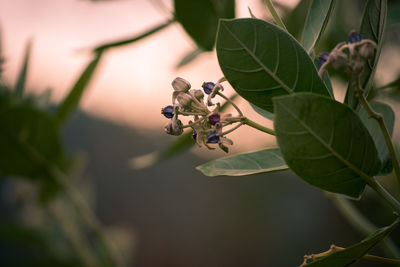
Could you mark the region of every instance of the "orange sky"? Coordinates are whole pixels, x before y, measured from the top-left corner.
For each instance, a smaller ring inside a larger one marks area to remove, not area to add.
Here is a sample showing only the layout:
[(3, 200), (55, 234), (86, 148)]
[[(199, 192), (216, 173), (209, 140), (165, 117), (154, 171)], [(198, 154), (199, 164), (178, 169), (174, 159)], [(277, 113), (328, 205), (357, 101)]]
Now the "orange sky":
[[(32, 38), (33, 45), (28, 84), (30, 89), (40, 92), (49, 87), (53, 89), (53, 101), (59, 101), (71, 87), (90, 58), (89, 49), (104, 42), (132, 36), (167, 20), (168, 15), (155, 5), (160, 0), (126, 0), (94, 3), (86, 0), (65, 0), (61, 1), (47, 0), (0, 0), (0, 18), (4, 51), (6, 57), (5, 74), (6, 80), (13, 83), (20, 67), (26, 42)], [(196, 46), (177, 23), (138, 43), (107, 52), (101, 63), (96, 76), (85, 95), (81, 106), (85, 110), (100, 116), (133, 126), (161, 131), (166, 121), (160, 114), (160, 108), (170, 103), (172, 89), (170, 83), (175, 77), (179, 76), (189, 80), (194, 88), (199, 88), (203, 81), (215, 81), (221, 77), (222, 73), (218, 65), (215, 52), (205, 53), (189, 65), (177, 70), (174, 67), (181, 58)], [(268, 12), (260, 0), (237, 0), (237, 17), (248, 17), (248, 5), (257, 17), (262, 17)], [(232, 135), (233, 139), (243, 133), (252, 135), (251, 141), (243, 141), (245, 148), (254, 148), (274, 141), (270, 138), (266, 138), (265, 134), (257, 134), (254, 130), (248, 131), (242, 130)], [(272, 123), (246, 109), (246, 113), (251, 117), (272, 127)], [(171, 1), (162, 1), (168, 7), (172, 6)], [(290, 0), (292, 5), (298, 0)], [(232, 90), (229, 86), (226, 86), (227, 91)]]

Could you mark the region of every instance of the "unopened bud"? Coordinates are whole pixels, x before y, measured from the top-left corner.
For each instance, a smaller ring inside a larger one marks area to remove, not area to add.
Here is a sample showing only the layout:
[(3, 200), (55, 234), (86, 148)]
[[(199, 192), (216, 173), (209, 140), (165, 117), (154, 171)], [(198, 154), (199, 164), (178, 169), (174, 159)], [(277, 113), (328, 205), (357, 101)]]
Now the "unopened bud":
[(168, 134), (178, 136), (182, 134), (183, 132), (182, 122), (178, 119), (172, 119), (165, 127), (165, 132)]
[(362, 41), (362, 37), (361, 34), (357, 33), (359, 32), (352, 31), (349, 36), (349, 42), (350, 44), (357, 43)]
[(346, 54), (338, 50), (333, 50), (330, 55), (330, 63), (333, 68), (337, 70), (347, 70), (348, 66), (348, 58)]
[(201, 102), (203, 102), (204, 94), (202, 91), (203, 90), (195, 90), (194, 93), (195, 98)]
[(358, 48), (358, 53), (361, 58), (365, 60), (367, 60), (373, 57), (375, 51), (376, 45), (370, 42), (363, 42)]
[(202, 85), (204, 92), (209, 95), (212, 91), (215, 85), (213, 82), (204, 82)]
[(172, 82), (172, 87), (173, 87), (175, 91), (182, 92), (188, 92), (191, 87), (191, 84), (183, 78), (177, 77)]
[(214, 144), (219, 142), (219, 136), (218, 136), (216, 131), (212, 131), (208, 133), (207, 136), (207, 143), (209, 143)]
[(176, 98), (176, 99), (180, 105), (181, 104), (184, 108), (189, 108), (191, 104), (192, 100), (191, 96), (185, 93), (180, 93)]
[(167, 106), (161, 109), (161, 113), (167, 118), (172, 118), (174, 115), (174, 107), (170, 105)]

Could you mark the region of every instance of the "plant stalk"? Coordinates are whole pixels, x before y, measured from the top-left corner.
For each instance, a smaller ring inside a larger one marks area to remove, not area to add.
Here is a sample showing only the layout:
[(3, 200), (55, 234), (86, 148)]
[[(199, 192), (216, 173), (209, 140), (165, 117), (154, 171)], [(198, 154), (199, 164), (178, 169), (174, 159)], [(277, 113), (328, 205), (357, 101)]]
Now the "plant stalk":
[(284, 24), (277, 12), (272, 3), (271, 0), (266, 0), (264, 1), (270, 12), (277, 25), (281, 27), (281, 28), (287, 32), (287, 29)]
[(274, 130), (263, 126), (251, 120), (246, 117), (243, 117), (242, 122), (242, 123), (254, 128), (258, 130), (275, 136), (276, 134)]

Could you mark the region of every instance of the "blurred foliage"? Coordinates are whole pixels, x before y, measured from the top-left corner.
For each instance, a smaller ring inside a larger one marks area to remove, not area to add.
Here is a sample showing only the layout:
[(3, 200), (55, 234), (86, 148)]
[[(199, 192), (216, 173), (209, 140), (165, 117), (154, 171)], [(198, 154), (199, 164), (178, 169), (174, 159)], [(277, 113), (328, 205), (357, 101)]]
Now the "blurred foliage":
[[(65, 244), (70, 242), (57, 221), (49, 211), (49, 207), (59, 199), (68, 203), (73, 201), (68, 199), (68, 186), (75, 188), (72, 177), (75, 157), (69, 155), (62, 140), (63, 126), (79, 107), (81, 100), (85, 95), (85, 91), (96, 73), (104, 53), (108, 50), (135, 43), (175, 23), (180, 23), (197, 47), (180, 61), (177, 67), (186, 65), (204, 51), (210, 51), (214, 49), (219, 18), (235, 18), (235, 0), (208, 0), (194, 1), (174, 0), (175, 16), (161, 24), (132, 37), (102, 44), (92, 49), (93, 56), (65, 97), (58, 105), (50, 105), (51, 90), (47, 90), (39, 95), (31, 95), (26, 89), (32, 44), (28, 41), (18, 76), (14, 85), (7, 84), (2, 75), (4, 60), (1, 43), (2, 37), (0, 32), (0, 174), (2, 182), (23, 179), (32, 183), (39, 193), (33, 201), (37, 207), (49, 212), (43, 219), (49, 224), (36, 228), (31, 225), (22, 223), (17, 216), (3, 216), (0, 222), (0, 231), (1, 265), (9, 266), (17, 264), (21, 266), (71, 266), (86, 265), (90, 266), (90, 262), (78, 257), (70, 246), (56, 246), (61, 239)], [(321, 31), (314, 41), (316, 56), (320, 52), (331, 49), (340, 41), (346, 39), (349, 29), (358, 28), (359, 19), (362, 15), (362, 7), (365, 1), (346, 1), (342, 0), (337, 3), (330, 19), (321, 21), (321, 29), (327, 27), (325, 32)], [(144, 157), (137, 157), (131, 161), (135, 167), (144, 167), (181, 154), (193, 145), (192, 133), (189, 131), (172, 144)], [(298, 40), (302, 40), (309, 10), (312, 5), (313, 0), (301, 0), (293, 10), (285, 10), (284, 21), (290, 33)], [(100, 242), (95, 230), (80, 222), (77, 226), (86, 238), (90, 252), (103, 262), (109, 261), (110, 265), (119, 266), (118, 260), (108, 259), (113, 257), (106, 246)], [(370, 98), (378, 98), (391, 101), (400, 102), (400, 77), (394, 81), (371, 91)], [(387, 22), (390, 27), (397, 27), (400, 20), (400, 3), (396, 0), (389, 0)], [(332, 79), (341, 79), (346, 78), (341, 74), (333, 72)], [(387, 42), (400, 42), (400, 38), (388, 39)], [(61, 180), (57, 173), (62, 174), (69, 179)], [(107, 0), (90, 0), (95, 3)], [(232, 101), (237, 95), (231, 97)]]

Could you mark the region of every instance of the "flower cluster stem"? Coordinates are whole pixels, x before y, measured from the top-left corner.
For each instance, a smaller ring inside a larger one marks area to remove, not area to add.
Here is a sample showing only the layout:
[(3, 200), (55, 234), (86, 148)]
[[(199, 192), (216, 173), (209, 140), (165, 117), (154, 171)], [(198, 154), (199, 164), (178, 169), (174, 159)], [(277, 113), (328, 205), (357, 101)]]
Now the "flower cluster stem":
[(355, 89), (357, 93), (359, 99), (361, 103), (367, 112), (369, 117), (375, 119), (378, 123), (385, 140), (388, 149), (391, 157), (396, 178), (399, 185), (400, 185), (400, 168), (398, 159), (391, 138), (384, 120), (382, 114), (375, 112), (368, 102), (364, 94), (364, 90), (361, 88), (360, 83), (360, 76), (358, 76), (355, 80)]
[(248, 117), (243, 117), (242, 122), (242, 123), (247, 125), (258, 130), (275, 136), (276, 134), (274, 130), (263, 126), (247, 118)]

